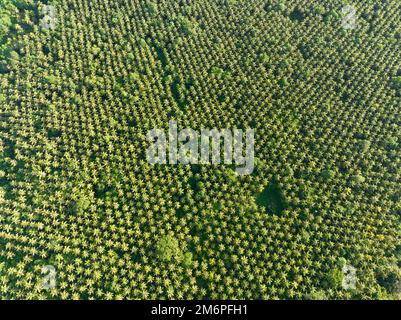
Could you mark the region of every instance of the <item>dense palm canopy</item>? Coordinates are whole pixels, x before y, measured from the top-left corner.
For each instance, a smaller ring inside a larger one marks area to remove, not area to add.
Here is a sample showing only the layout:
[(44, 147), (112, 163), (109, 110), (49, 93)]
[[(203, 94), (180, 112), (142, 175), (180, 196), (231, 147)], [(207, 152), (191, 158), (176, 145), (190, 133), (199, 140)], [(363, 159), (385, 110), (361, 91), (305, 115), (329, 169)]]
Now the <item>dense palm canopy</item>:
[[(55, 29), (41, 28), (42, 6), (52, 1), (8, 1), (0, 10), (0, 111), (0, 297), (10, 299), (153, 299), (162, 298), (301, 299), (305, 298), (352, 299), (399, 298), (401, 251), (400, 232), (401, 194), (400, 190), (401, 6), (399, 1), (353, 1), (357, 14), (357, 29), (345, 30), (341, 24), (343, 0), (286, 0), (61, 0), (52, 2), (58, 12)], [(146, 163), (147, 131), (153, 128), (166, 128), (172, 118), (183, 128), (255, 128), (257, 167), (251, 176), (236, 176), (231, 166), (191, 165), (153, 166)], [(53, 290), (42, 289), (42, 266), (53, 265), (57, 272), (57, 286)], [(341, 286), (344, 262), (356, 268), (356, 289), (346, 290)]]

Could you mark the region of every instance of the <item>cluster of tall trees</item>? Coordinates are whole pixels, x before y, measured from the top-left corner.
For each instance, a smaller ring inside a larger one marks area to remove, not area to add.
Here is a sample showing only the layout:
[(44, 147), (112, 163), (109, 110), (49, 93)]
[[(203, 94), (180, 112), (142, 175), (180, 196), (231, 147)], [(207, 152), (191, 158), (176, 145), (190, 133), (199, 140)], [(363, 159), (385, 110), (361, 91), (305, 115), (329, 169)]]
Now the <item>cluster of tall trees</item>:
[[(400, 4), (397, 0), (373, 2), (355, 1), (358, 23), (356, 30), (344, 30), (340, 24), (343, 1), (195, 0), (55, 0), (57, 24), (53, 30), (41, 30), (36, 8), (39, 2), (27, 0), (28, 6), (17, 10), (26, 23), (6, 45), (15, 57), (6, 59), (0, 77), (0, 298), (108, 299), (209, 298), (213, 299), (400, 298), (400, 239), (400, 99), (398, 81), (401, 72), (400, 37)], [(146, 163), (147, 131), (154, 128), (167, 129), (169, 120), (176, 120), (181, 128), (255, 128), (256, 169), (251, 176), (236, 176), (231, 166), (153, 166)], [(341, 264), (344, 260), (356, 269), (356, 288), (349, 290), (343, 288)], [(42, 289), (43, 265), (53, 265), (57, 273), (57, 287), (49, 290)]]

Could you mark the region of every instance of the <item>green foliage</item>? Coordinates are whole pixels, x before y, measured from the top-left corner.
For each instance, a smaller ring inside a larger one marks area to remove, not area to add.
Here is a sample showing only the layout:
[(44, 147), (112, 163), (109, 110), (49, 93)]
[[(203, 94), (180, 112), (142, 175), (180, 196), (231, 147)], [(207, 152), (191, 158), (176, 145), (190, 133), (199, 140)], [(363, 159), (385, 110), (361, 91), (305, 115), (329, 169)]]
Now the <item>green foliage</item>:
[(56, 84), (57, 80), (57, 78), (53, 75), (46, 75), (44, 78), (45, 81), (49, 84), (54, 84), (52, 85)]
[(272, 9), (279, 12), (283, 12), (286, 11), (287, 7), (285, 3), (283, 2), (277, 2), (276, 4), (271, 6)]
[(265, 54), (264, 53), (261, 57), (261, 61), (265, 64), (267, 64), (271, 61), (269, 55)]
[(303, 11), (298, 8), (291, 12), (290, 17), (290, 18), (292, 21), (301, 22), (305, 19), (305, 15)]
[(389, 265), (381, 268), (378, 272), (377, 276), (377, 280), (378, 284), (384, 288), (388, 294), (392, 295), (393, 294), (401, 294), (401, 268), (400, 268), (396, 265)]
[(89, 194), (87, 194), (82, 191), (72, 195), (72, 200), (69, 205), (67, 209), (67, 213), (74, 215), (83, 213), (87, 210), (88, 210), (90, 206), (93, 201), (93, 195)]
[(182, 31), (183, 32), (187, 35), (190, 35), (195, 33), (197, 27), (196, 23), (195, 23), (188, 18), (184, 16), (179, 16), (178, 19), (179, 24)]
[(273, 180), (273, 181), (266, 186), (261, 193), (257, 196), (256, 201), (258, 205), (265, 207), (268, 213), (279, 214), (288, 207), (289, 203), (282, 189), (277, 182)]
[(323, 15), (325, 12), (325, 7), (323, 5), (319, 4), (315, 4), (313, 8), (313, 13), (317, 14), (318, 15)]
[(193, 262), (193, 254), (190, 252), (186, 252), (183, 257), (183, 264), (186, 268), (190, 268), (192, 266)]
[(352, 178), (352, 182), (356, 184), (362, 184), (364, 183), (366, 179), (361, 175), (357, 174), (359, 175), (354, 175)]
[(324, 17), (324, 21), (330, 23), (335, 22), (339, 20), (341, 16), (340, 12), (338, 10), (332, 9), (332, 10), (325, 14)]
[(10, 28), (12, 25), (12, 16), (16, 9), (14, 4), (13, 1), (9, 0), (3, 0), (0, 4), (0, 39), (6, 35), (10, 30)]
[(325, 169), (327, 170), (324, 170), (322, 174), (323, 178), (327, 181), (329, 181), (333, 179), (335, 175), (334, 171), (330, 169)]
[(357, 151), (364, 153), (368, 151), (370, 147), (371, 144), (370, 141), (366, 140), (363, 140), (359, 142), (359, 150)]
[(332, 269), (328, 274), (325, 280), (324, 285), (330, 288), (336, 289), (341, 287), (343, 279), (344, 279), (344, 275), (341, 270), (337, 269)]
[(305, 299), (308, 300), (319, 300), (317, 301), (327, 300), (327, 297), (324, 291), (322, 290), (314, 290), (309, 294), (305, 296)]
[(12, 24), (11, 18), (8, 14), (8, 13), (3, 12), (1, 13), (0, 14), (0, 37), (1, 35), (0, 42), (2, 39), (2, 37), (8, 33)]
[(392, 86), (396, 89), (401, 89), (401, 76), (396, 76), (398, 77), (394, 77), (392, 80)]
[(5, 39), (13, 34), (15, 30), (15, 24), (19, 22), (20, 16), (18, 10), (26, 10), (32, 8), (32, 2), (28, 0), (2, 0), (0, 3), (0, 44), (5, 41)]
[(151, 1), (147, 1), (146, 4), (146, 10), (152, 15), (157, 15), (159, 13), (158, 8), (156, 3)]
[(385, 141), (385, 145), (388, 150), (397, 150), (395, 149), (399, 148), (399, 144), (396, 138), (394, 137), (388, 137)]
[(230, 73), (222, 68), (215, 66), (211, 68), (210, 73), (215, 77), (219, 79), (221, 79), (226, 78), (226, 79), (230, 78)]
[[(180, 1), (28, 0), (16, 2), (1, 1), (0, 89), (0, 297), (10, 299), (398, 299), (401, 240), (399, 99), (401, 70), (399, 8), (397, 1), (356, 1), (358, 30), (344, 33), (342, 27), (344, 1), (270, 0), (230, 1)], [(235, 174), (234, 165), (151, 165), (146, 161), (147, 131), (156, 128), (167, 129), (169, 119), (178, 121), (180, 128), (255, 129), (255, 171), (246, 177)], [(40, 287), (42, 264), (53, 264), (57, 271), (57, 288), (47, 291)], [(43, 4), (56, 4), (58, 28), (42, 33)], [(353, 266), (357, 271), (357, 287), (351, 291), (341, 287), (342, 267)]]
[[(181, 261), (182, 257), (182, 253), (179, 244), (178, 240), (171, 235), (167, 235), (162, 237), (161, 238), (157, 243), (156, 246), (156, 253), (158, 258), (163, 261), (169, 262), (173, 260)], [(189, 257), (184, 257), (187, 259), (184, 261), (188, 262)]]

